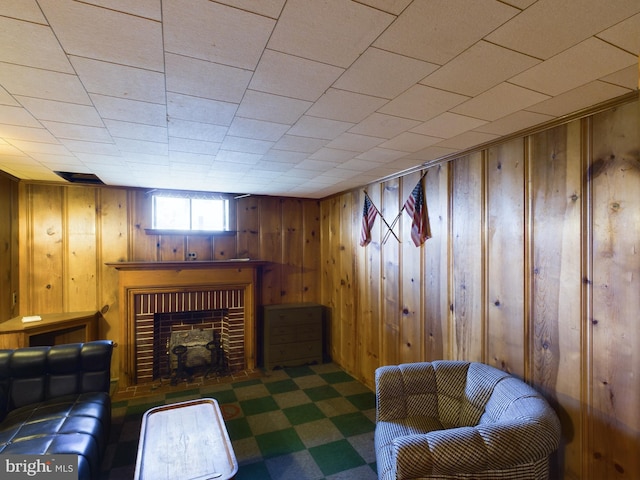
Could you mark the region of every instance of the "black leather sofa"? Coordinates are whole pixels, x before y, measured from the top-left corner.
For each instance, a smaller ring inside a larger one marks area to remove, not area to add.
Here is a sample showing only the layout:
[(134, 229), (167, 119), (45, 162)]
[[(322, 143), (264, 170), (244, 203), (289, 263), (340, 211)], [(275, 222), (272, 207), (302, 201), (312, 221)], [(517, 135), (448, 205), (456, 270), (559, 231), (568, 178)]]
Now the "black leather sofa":
[(110, 367), (113, 343), (107, 340), (92, 342), (69, 344), (46, 347), (30, 347), (11, 350), (0, 350), (0, 455), (13, 455), (36, 454), (41, 455), (78, 454), (78, 480), (98, 479), (111, 424)]

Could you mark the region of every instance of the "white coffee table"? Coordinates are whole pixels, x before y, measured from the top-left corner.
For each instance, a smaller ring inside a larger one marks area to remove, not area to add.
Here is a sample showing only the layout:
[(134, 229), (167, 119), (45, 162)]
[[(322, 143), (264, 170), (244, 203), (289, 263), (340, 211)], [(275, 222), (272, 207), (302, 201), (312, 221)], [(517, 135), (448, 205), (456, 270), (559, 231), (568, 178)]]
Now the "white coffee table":
[(215, 399), (207, 398), (156, 407), (149, 410), (143, 415), (134, 480), (219, 480), (232, 479), (238, 471), (238, 465), (218, 403)]

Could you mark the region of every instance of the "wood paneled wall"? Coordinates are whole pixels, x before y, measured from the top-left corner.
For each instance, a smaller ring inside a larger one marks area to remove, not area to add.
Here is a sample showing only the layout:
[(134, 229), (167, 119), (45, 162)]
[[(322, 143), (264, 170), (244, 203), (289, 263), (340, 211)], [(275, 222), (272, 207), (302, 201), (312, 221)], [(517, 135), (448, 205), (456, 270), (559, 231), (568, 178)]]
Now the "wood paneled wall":
[(0, 319), (8, 319), (16, 316), (20, 306), (17, 302), (18, 282), (18, 204), (17, 200), (18, 180), (0, 171), (0, 210), (3, 219), (0, 223)]
[[(246, 257), (270, 261), (263, 269), (260, 304), (319, 302), (319, 280), (320, 210), (318, 201), (286, 198), (248, 197), (236, 200), (237, 234), (201, 236), (148, 234), (145, 230), (151, 227), (149, 197), (144, 190), (93, 186), (82, 186), (21, 182), (19, 186), (20, 224), (20, 315), (96, 310), (102, 311), (100, 337), (121, 341), (117, 271), (104, 263), (123, 261), (156, 261), (185, 260), (187, 252), (196, 252), (199, 260), (221, 260)], [(116, 348), (113, 363), (113, 371), (118, 372), (119, 352)]]
[[(428, 169), (425, 189), (433, 237), (418, 249), (410, 240), (410, 218), (404, 213), (395, 229), (401, 242), (390, 236), (382, 242), (387, 229), (378, 217), (372, 232), (373, 241), (366, 248), (358, 247), (364, 191), (352, 191), (321, 201), (321, 302), (331, 307), (331, 353), (335, 361), (373, 387), (377, 365), (444, 359), (483, 361), (525, 379), (546, 395), (561, 417), (564, 437), (554, 465), (554, 478), (579, 479), (640, 479), (640, 265), (640, 124), (637, 100), (600, 113), (521, 138), (516, 138)], [(420, 177), (420, 172), (366, 187), (367, 192), (390, 224)]]

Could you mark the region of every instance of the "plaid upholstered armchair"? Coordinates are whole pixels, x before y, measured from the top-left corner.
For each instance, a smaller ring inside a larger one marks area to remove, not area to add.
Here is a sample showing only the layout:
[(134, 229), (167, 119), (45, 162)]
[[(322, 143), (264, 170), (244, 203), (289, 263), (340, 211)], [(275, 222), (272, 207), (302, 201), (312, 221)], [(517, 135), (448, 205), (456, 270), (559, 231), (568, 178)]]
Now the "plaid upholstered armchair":
[(539, 393), (522, 381), (500, 370), (481, 363), (454, 361), (438, 361), (381, 367), (376, 370), (377, 419), (374, 439), (379, 480), (421, 479), (549, 479), (549, 456), (557, 449), (560, 438), (560, 424), (556, 413)]

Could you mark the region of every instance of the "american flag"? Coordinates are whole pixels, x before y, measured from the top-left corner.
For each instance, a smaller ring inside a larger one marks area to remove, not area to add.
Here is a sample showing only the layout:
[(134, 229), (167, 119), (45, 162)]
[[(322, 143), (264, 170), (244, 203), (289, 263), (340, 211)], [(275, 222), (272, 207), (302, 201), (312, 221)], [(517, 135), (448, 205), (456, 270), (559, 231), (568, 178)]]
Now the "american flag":
[(427, 208), (424, 196), (422, 181), (421, 179), (414, 188), (411, 194), (405, 203), (404, 208), (412, 220), (411, 233), (411, 238), (416, 246), (420, 246), (429, 238), (431, 238), (431, 234)]
[(374, 223), (377, 214), (377, 210), (370, 200), (367, 194), (365, 196), (362, 220), (362, 224), (360, 240), (360, 246), (364, 246), (368, 245), (371, 241), (371, 229)]

